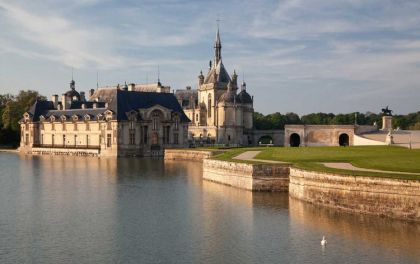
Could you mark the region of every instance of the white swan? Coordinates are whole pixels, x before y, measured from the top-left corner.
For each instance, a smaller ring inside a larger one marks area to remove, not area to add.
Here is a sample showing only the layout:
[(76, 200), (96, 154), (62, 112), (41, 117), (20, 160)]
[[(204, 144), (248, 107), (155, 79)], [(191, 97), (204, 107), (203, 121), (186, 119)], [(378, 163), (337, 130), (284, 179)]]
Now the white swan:
[(321, 241), (321, 245), (324, 246), (327, 244), (327, 239), (326, 241), (325, 237), (324, 235)]

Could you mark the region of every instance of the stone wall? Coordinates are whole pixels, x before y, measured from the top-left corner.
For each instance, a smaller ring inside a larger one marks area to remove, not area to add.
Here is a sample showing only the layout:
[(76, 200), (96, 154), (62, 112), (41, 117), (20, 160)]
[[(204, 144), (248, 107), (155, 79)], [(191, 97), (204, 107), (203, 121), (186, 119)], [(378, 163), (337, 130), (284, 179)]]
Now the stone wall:
[(289, 179), (288, 180), (289, 166), (284, 164), (251, 164), (205, 159), (203, 162), (203, 179), (212, 181), (228, 185), (235, 187), (253, 191), (287, 191)]
[(307, 171), (291, 168), (290, 172), (289, 195), (292, 197), (315, 204), (358, 213), (365, 213), (407, 220), (420, 221), (420, 182), (404, 180), (355, 176), (348, 176), (326, 173)]
[(213, 151), (209, 150), (207, 151), (184, 149), (167, 149), (165, 150), (164, 159), (167, 160), (179, 160), (198, 161), (202, 161), (214, 155), (220, 154), (224, 151), (216, 151), (218, 150)]

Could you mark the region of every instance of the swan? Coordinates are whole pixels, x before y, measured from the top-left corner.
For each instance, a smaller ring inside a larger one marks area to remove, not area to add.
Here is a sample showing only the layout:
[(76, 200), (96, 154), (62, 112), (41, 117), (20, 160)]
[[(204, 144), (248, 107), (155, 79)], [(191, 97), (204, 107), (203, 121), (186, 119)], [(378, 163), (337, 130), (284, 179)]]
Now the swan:
[(327, 239), (326, 241), (325, 237), (324, 235), (321, 241), (321, 245), (324, 246), (327, 244)]

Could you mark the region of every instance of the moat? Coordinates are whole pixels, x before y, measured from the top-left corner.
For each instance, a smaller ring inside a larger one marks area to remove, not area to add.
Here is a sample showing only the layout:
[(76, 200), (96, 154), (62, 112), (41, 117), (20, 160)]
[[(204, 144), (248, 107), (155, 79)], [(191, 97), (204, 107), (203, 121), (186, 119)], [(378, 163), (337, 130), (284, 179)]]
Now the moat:
[[(202, 163), (132, 158), (113, 159), (61, 156), (26, 156), (14, 154), (0, 153), (0, 263), (214, 263), (420, 263), (420, 224), (411, 223), (373, 216), (350, 214), (335, 210), (317, 207), (289, 198), (288, 193), (254, 193), (202, 180)], [(326, 248), (320, 247), (320, 240), (324, 234), (329, 242)]]

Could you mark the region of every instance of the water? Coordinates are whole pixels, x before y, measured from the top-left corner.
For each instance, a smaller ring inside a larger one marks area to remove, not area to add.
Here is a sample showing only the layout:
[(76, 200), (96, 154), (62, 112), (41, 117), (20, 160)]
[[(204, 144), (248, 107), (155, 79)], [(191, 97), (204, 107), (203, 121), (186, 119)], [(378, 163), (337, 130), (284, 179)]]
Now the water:
[[(287, 194), (271, 193), (253, 193), (201, 180), (201, 163), (187, 162), (166, 162), (149, 159), (109, 159), (66, 157), (34, 157), (11, 154), (0, 154), (0, 263), (163, 263), (420, 263), (420, 225), (370, 216), (353, 215), (312, 206), (289, 198)], [(319, 246), (323, 234), (329, 242), (326, 248)]]

